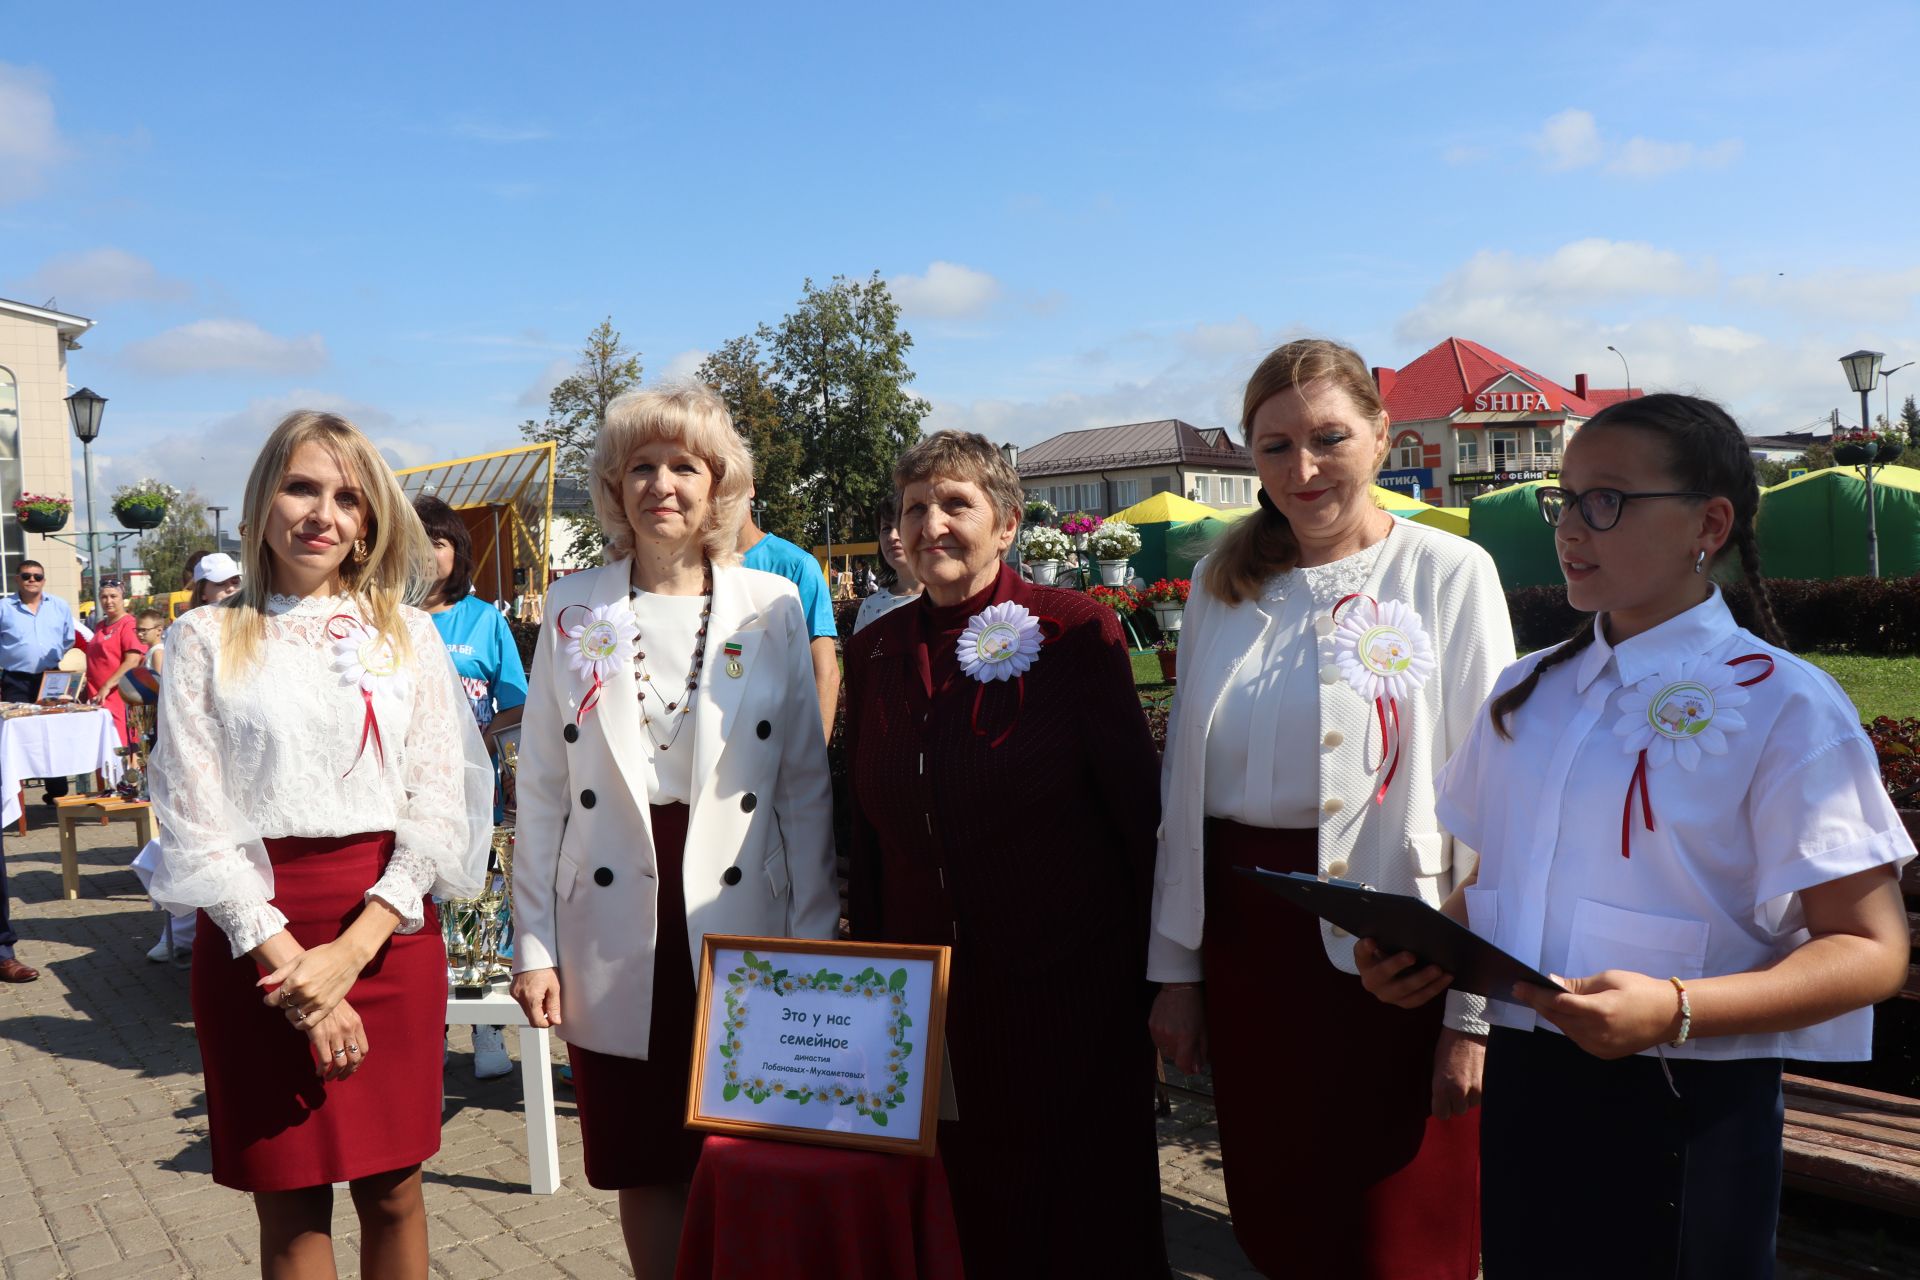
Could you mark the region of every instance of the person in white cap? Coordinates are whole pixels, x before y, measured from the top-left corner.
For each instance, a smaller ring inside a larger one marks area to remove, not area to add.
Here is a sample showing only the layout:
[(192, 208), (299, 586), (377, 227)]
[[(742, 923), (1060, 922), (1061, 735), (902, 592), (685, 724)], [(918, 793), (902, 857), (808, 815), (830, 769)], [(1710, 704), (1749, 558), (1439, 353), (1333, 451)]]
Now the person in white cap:
[[(205, 604), (217, 603), (235, 594), (241, 586), (241, 567), (233, 556), (220, 552), (201, 552), (189, 559), (187, 566), (189, 597), (181, 614)], [(172, 916), (163, 924), (160, 938), (147, 954), (149, 960), (158, 963), (174, 962), (181, 966), (190, 961), (197, 917), (196, 909)], [(156, 839), (148, 842), (132, 865), (145, 886), (149, 881), (160, 856), (160, 842)], [(165, 636), (155, 639), (143, 633), (140, 638), (150, 646), (145, 662), (157, 675), (164, 676)]]

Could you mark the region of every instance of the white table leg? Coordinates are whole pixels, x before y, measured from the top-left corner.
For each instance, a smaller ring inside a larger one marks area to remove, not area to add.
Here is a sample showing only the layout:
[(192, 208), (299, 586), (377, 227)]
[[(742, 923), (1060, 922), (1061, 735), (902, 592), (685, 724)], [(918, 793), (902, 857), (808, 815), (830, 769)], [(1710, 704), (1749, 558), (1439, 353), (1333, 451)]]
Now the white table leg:
[(522, 1026), (518, 1029), (531, 1190), (535, 1194), (554, 1194), (560, 1184), (553, 1072), (550, 1056), (550, 1033), (547, 1029)]

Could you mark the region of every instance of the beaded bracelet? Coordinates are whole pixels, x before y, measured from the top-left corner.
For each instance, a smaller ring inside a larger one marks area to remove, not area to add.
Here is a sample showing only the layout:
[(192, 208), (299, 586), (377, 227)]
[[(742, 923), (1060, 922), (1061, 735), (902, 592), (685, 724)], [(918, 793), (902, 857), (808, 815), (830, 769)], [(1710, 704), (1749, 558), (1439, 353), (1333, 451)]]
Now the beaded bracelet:
[(1677, 1036), (1669, 1042), (1672, 1047), (1681, 1047), (1688, 1039), (1691, 1027), (1691, 1012), (1689, 996), (1686, 988), (1677, 976), (1669, 978), (1678, 993), (1680, 1018), (1680, 1026)]

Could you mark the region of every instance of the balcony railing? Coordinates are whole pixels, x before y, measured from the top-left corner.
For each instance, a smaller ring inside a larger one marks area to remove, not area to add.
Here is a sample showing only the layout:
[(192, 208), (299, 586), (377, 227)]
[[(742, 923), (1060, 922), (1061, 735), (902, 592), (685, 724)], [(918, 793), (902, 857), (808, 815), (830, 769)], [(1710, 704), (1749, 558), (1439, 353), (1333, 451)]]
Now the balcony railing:
[(1561, 453), (1557, 451), (1550, 452), (1492, 454), (1469, 460), (1456, 460), (1455, 471), (1557, 471), (1561, 464)]

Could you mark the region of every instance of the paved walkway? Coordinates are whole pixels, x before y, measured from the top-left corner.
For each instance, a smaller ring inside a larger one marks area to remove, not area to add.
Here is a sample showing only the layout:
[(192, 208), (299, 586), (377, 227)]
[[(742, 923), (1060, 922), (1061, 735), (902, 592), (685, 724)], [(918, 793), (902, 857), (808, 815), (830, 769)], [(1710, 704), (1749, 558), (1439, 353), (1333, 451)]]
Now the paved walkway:
[[(62, 901), (52, 811), (32, 806), (29, 835), (6, 834), (4, 847), (22, 958), (43, 972), (38, 983), (0, 987), (0, 1264), (8, 1280), (160, 1280), (165, 1277), (240, 1280), (258, 1275), (254, 1219), (248, 1198), (211, 1182), (204, 1104), (184, 971), (145, 960), (159, 925), (128, 865), (135, 851), (129, 824), (81, 827), (81, 898)], [(518, 1072), (487, 1083), (472, 1080), (468, 1032), (455, 1027), (447, 1084), (444, 1143), (425, 1173), (435, 1273), (460, 1280), (494, 1277), (591, 1280), (628, 1275), (611, 1195), (586, 1188), (571, 1092), (561, 1087), (559, 1125), (563, 1189), (552, 1197), (529, 1195)], [(1253, 1275), (1230, 1235), (1209, 1108), (1182, 1102), (1162, 1125), (1163, 1210), (1177, 1274), (1197, 1280), (1230, 1280)], [(350, 1207), (342, 1194), (335, 1217), (342, 1276), (356, 1275), (357, 1244)]]

